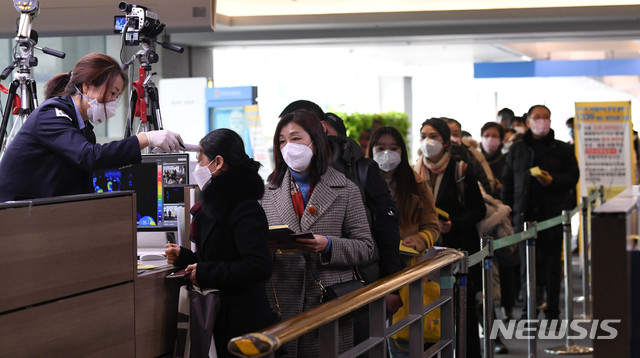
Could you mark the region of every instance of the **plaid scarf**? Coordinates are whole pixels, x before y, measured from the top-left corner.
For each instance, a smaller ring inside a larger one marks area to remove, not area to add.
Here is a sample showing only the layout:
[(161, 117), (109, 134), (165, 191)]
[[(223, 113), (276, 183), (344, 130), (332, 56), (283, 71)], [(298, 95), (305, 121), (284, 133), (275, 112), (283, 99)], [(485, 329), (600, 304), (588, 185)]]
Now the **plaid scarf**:
[[(290, 175), (290, 183), (292, 202), (296, 213), (300, 221), (305, 210), (305, 206), (303, 196), (298, 185), (295, 181), (292, 175)], [(314, 186), (310, 185), (308, 197), (311, 197)]]

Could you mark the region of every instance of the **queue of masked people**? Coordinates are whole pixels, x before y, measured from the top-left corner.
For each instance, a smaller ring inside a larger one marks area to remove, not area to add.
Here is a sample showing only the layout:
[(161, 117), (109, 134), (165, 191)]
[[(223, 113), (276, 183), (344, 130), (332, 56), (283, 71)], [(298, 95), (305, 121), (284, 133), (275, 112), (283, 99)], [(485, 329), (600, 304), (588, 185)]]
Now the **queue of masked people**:
[[(184, 269), (192, 286), (220, 291), (220, 309), (212, 330), (218, 357), (232, 357), (226, 346), (231, 338), (262, 329), (322, 304), (324, 287), (358, 278), (369, 284), (418, 262), (433, 245), (463, 250), (471, 254), (480, 250), (480, 234), (499, 238), (521, 230), (525, 221), (548, 219), (571, 207), (568, 192), (578, 181), (577, 164), (571, 146), (555, 139), (550, 126), (551, 111), (543, 105), (534, 106), (519, 120), (505, 112), (500, 115), (507, 121), (487, 122), (482, 128), (480, 145), (469, 140), (459, 121), (447, 117), (429, 118), (422, 123), (417, 161), (411, 162), (405, 134), (385, 125), (373, 131), (365, 152), (356, 141), (348, 137), (342, 119), (307, 100), (295, 100), (280, 113), (273, 139), (273, 169), (265, 183), (258, 173), (260, 164), (245, 154), (243, 139), (231, 129), (215, 129), (200, 139), (194, 178), (202, 193), (191, 211), (190, 239), (196, 250), (168, 243), (165, 249), (167, 263)], [(0, 201), (48, 197), (92, 192), (90, 171), (141, 162), (140, 149), (150, 146), (169, 153), (184, 145), (178, 134), (167, 130), (152, 131), (102, 145), (97, 143), (92, 128), (110, 119), (129, 78), (116, 61), (104, 54), (90, 54), (81, 59), (71, 73), (58, 75), (47, 84), (47, 99), (34, 111), (0, 160)], [(550, 229), (542, 234), (537, 246), (539, 295), (546, 295), (546, 318), (558, 319), (559, 307), (561, 233)], [(521, 246), (497, 252), (502, 306), (510, 316), (522, 283)], [(470, 267), (465, 328), (467, 357), (481, 357), (477, 295), (483, 289), (479, 266)], [(366, 312), (344, 321), (337, 331), (341, 353), (368, 338), (368, 317)], [(315, 357), (319, 355), (318, 332), (310, 332), (284, 345), (276, 354), (282, 357)], [(394, 323), (407, 316), (406, 289), (385, 296), (386, 314)], [(269, 237), (269, 227), (286, 226), (299, 236), (288, 250)], [(408, 357), (408, 335), (401, 332), (388, 339), (389, 357)], [(419, 257), (400, 254), (401, 245), (419, 252)], [(531, 178), (529, 168), (539, 166), (541, 175)], [(495, 346), (498, 353), (508, 352), (501, 342)], [(432, 337), (425, 336), (425, 349), (434, 343)], [(514, 130), (509, 137), (505, 127)], [(436, 284), (425, 279), (425, 286)]]
[[(228, 356), (223, 344), (232, 336), (257, 330), (276, 321), (289, 319), (322, 303), (322, 286), (351, 280), (358, 273), (367, 284), (418, 262), (399, 253), (399, 243), (423, 253), (434, 245), (474, 252), (480, 251), (479, 238), (483, 234), (499, 238), (521, 230), (524, 221), (544, 219), (570, 207), (567, 190), (576, 184), (578, 177), (577, 165), (569, 146), (554, 139), (548, 107), (539, 105), (531, 107), (522, 121), (510, 120), (514, 127), (526, 125), (526, 130), (514, 129), (517, 139), (508, 139), (500, 122), (488, 122), (482, 127), (480, 145), (472, 143), (464, 135), (460, 122), (449, 118), (428, 118), (421, 126), (419, 156), (415, 163), (409, 163), (409, 151), (402, 134), (392, 127), (380, 127), (372, 133), (366, 153), (346, 133), (344, 123), (336, 114), (326, 113), (314, 102), (300, 100), (291, 103), (280, 114), (273, 141), (275, 167), (263, 188), (255, 182), (255, 192), (249, 198), (245, 182), (233, 174), (234, 166), (224, 157), (231, 146), (219, 144), (215, 150), (206, 143), (219, 129), (207, 135), (201, 143), (197, 171), (203, 174), (199, 182), (203, 191), (202, 207), (196, 214), (197, 227), (215, 224), (218, 229), (205, 231), (198, 229), (197, 234), (208, 232), (207, 237), (193, 238), (202, 254), (195, 254), (184, 248), (168, 244), (167, 255), (170, 263), (189, 267), (191, 282), (221, 288), (223, 306), (236, 307), (227, 311), (225, 320), (217, 320), (215, 333), (223, 340), (219, 355)], [(557, 243), (561, 239), (551, 231), (539, 250), (540, 290), (546, 293), (546, 317), (558, 318), (560, 252)], [(501, 296), (499, 303), (510, 318), (520, 292), (520, 247), (509, 247), (497, 252)], [(481, 357), (478, 293), (483, 289), (478, 266), (470, 269), (467, 302), (466, 348), (468, 357)], [(339, 327), (339, 351), (344, 351), (366, 338), (368, 332), (367, 319), (357, 315)], [(304, 335), (284, 345), (277, 353), (284, 357), (311, 357), (319, 355), (318, 336), (316, 332)], [(286, 225), (296, 233), (309, 233), (294, 244), (296, 250), (284, 250), (268, 238), (268, 226)], [(386, 314), (395, 322), (406, 316), (402, 290), (386, 297)], [(408, 337), (400, 332), (388, 340), (389, 357), (408, 357)], [(262, 313), (251, 312), (252, 317), (265, 317), (261, 323), (242, 319), (250, 312), (243, 312), (237, 304), (244, 293)], [(238, 214), (239, 208), (250, 205), (262, 205), (252, 215)], [(531, 177), (528, 169), (539, 165), (543, 177)], [(242, 244), (251, 231), (252, 242), (260, 238), (262, 245)], [(507, 353), (509, 349), (497, 340), (495, 353)], [(233, 251), (233, 255), (213, 249), (219, 246)], [(438, 216), (436, 208), (448, 213), (448, 219)], [(435, 342), (425, 337), (425, 349)], [(214, 198), (224, 204), (206, 203)], [(225, 214), (215, 213), (225, 207)]]

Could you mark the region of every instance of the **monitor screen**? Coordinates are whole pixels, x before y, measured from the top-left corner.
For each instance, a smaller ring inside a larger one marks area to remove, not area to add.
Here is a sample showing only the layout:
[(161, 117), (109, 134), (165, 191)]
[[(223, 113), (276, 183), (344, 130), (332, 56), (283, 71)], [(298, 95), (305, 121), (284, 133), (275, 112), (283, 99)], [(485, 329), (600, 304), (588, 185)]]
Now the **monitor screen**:
[(179, 210), (184, 210), (184, 188), (189, 180), (189, 158), (187, 153), (176, 153), (172, 154), (148, 154), (142, 155), (142, 163), (114, 169), (94, 171), (93, 180), (95, 192), (102, 192), (132, 190), (136, 192), (137, 214), (137, 226), (140, 231), (154, 230), (169, 231), (177, 230), (178, 224), (177, 219)]

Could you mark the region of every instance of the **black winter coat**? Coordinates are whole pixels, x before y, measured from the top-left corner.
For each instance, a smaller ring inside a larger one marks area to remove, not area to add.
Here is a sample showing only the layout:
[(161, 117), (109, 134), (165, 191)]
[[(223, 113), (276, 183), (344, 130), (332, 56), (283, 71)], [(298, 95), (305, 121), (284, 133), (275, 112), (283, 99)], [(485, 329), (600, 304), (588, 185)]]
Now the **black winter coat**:
[[(386, 181), (380, 172), (378, 164), (370, 158), (365, 158), (364, 153), (358, 144), (351, 138), (340, 136), (328, 136), (333, 155), (331, 166), (343, 174), (360, 188), (367, 213), (373, 238), (376, 244), (374, 255), (374, 262), (358, 267), (359, 272), (368, 284), (403, 269), (397, 244), (401, 241), (399, 230), (399, 210), (395, 201), (388, 188)], [(360, 178), (360, 169), (366, 168), (366, 179)]]
[(214, 335), (219, 357), (232, 357), (226, 347), (229, 339), (243, 334), (260, 330), (278, 321), (268, 303), (265, 290), (265, 282), (272, 274), (272, 258), (267, 245), (268, 223), (264, 212), (257, 200), (261, 198), (264, 192), (264, 184), (259, 175), (254, 171), (232, 169), (214, 178), (204, 190), (201, 198), (202, 208), (194, 218), (197, 225), (197, 237), (192, 238), (196, 243), (197, 253), (182, 247), (176, 265), (181, 267), (197, 262), (196, 279), (200, 287), (220, 289), (221, 307), (214, 328)]
[(486, 216), (486, 209), (482, 195), (476, 178), (472, 170), (468, 167), (465, 174), (464, 183), (463, 203), (459, 199), (459, 187), (456, 183), (455, 171), (457, 162), (452, 158), (449, 163), (444, 173), (439, 190), (435, 199), (436, 207), (447, 212), (452, 223), (452, 227), (450, 233), (442, 233), (442, 241), (441, 245), (452, 248), (467, 251), (469, 255), (473, 254), (480, 250), (480, 240), (476, 225)]
[[(552, 129), (542, 141), (546, 144), (546, 148), (540, 157), (536, 159), (533, 147), (533, 136), (529, 129), (524, 135), (522, 139), (514, 143), (506, 157), (502, 180), (502, 199), (504, 203), (512, 207), (513, 224), (515, 228), (521, 230), (525, 221), (534, 219), (538, 220), (551, 218), (560, 215), (562, 211), (572, 209), (571, 204), (570, 189), (574, 188), (579, 178), (579, 169), (572, 146), (568, 144), (554, 139), (554, 133)], [(530, 175), (530, 167), (538, 166), (543, 170), (547, 170), (554, 179), (548, 187), (542, 187), (540, 198), (542, 217), (533, 218), (530, 210), (532, 181), (537, 180)]]
[[(452, 157), (448, 164), (443, 176), (435, 201), (436, 207), (447, 212), (452, 223), (451, 230), (447, 233), (441, 233), (442, 241), (437, 245), (465, 251), (470, 255), (480, 251), (480, 236), (477, 230), (476, 224), (486, 217), (486, 207), (475, 174), (467, 167), (463, 183), (463, 201), (459, 201), (459, 187), (456, 182), (456, 170), (457, 162)], [(481, 275), (479, 264), (469, 268), (469, 290), (473, 292), (481, 289)]]

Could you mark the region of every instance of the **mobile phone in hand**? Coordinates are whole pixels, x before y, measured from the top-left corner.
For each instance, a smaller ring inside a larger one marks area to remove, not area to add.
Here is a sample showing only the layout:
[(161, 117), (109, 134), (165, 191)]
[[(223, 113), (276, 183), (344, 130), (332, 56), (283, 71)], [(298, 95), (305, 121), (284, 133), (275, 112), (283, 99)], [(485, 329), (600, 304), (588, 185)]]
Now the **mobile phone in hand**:
[(188, 278), (192, 271), (186, 272), (186, 268), (182, 268), (184, 269), (179, 270), (168, 275), (166, 278)]

